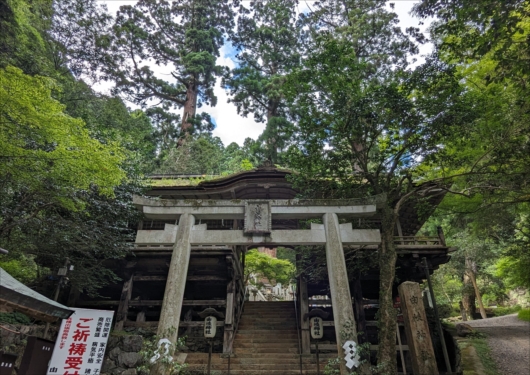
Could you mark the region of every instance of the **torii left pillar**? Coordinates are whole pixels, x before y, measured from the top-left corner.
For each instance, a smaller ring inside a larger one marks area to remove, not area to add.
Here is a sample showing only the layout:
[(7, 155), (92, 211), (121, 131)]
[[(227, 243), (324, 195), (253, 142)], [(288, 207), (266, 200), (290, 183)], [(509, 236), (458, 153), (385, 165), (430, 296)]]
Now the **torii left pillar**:
[[(191, 251), (190, 238), (191, 233), (195, 220), (193, 215), (185, 213), (181, 215), (178, 226), (169, 269), (157, 333), (160, 338), (168, 338), (172, 343), (176, 343), (181, 312)], [(166, 371), (165, 366), (161, 364), (157, 364), (152, 369), (150, 375), (165, 375)]]
[[(357, 335), (356, 324), (354, 316), (348, 276), (343, 249), (340, 228), (337, 215), (333, 213), (327, 213), (323, 215), (323, 220), (326, 236), (326, 257), (332, 304), (338, 351), (339, 357), (344, 357), (344, 350), (342, 347), (345, 342), (349, 340), (357, 342)], [(345, 360), (340, 360), (340, 374), (345, 375), (350, 373), (346, 366)]]

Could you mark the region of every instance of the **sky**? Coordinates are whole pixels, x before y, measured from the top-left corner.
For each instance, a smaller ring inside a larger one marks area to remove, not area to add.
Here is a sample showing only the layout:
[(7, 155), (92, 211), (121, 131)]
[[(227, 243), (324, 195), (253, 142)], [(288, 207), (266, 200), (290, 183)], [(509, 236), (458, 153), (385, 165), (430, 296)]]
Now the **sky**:
[[(221, 88), (220, 79), (218, 79), (214, 92), (218, 99), (216, 107), (204, 106), (198, 109), (198, 112), (206, 112), (210, 114), (216, 126), (213, 132), (213, 136), (218, 136), (226, 146), (233, 142), (237, 143), (241, 146), (247, 137), (255, 139), (263, 132), (266, 124), (254, 122), (252, 114), (245, 118), (238, 114), (236, 108), (233, 104), (227, 102), (228, 96), (225, 90)], [(419, 25), (420, 21), (409, 14), (413, 6), (419, 0), (396, 0), (392, 1), (395, 5), (393, 10), (398, 16), (400, 21), (399, 25), (403, 30), (409, 27), (419, 27), (422, 32), (425, 32), (430, 22), (424, 22), (424, 25)], [(236, 64), (234, 57), (235, 51), (229, 44), (225, 44), (220, 51), (220, 56), (217, 60), (217, 64), (229, 67), (234, 68)], [(101, 0), (97, 2), (106, 5), (110, 13), (115, 15), (121, 5), (133, 5), (137, 1), (119, 0)], [(431, 43), (420, 46), (420, 56), (417, 63), (423, 62), (422, 56), (429, 54), (432, 49)], [(108, 93), (110, 86), (107, 84), (94, 85), (94, 89), (103, 93)], [(304, 1), (300, 1), (300, 12), (306, 8)], [(131, 103), (127, 103), (129, 107), (136, 107)]]

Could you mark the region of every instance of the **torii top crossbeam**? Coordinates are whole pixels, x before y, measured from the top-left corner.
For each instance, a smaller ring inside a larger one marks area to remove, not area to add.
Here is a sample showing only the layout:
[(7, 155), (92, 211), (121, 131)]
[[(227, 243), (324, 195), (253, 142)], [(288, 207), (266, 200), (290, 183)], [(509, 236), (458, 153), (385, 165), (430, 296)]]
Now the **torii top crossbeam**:
[[(338, 217), (353, 218), (374, 216), (381, 199), (361, 200), (175, 200), (158, 200), (139, 197), (134, 197), (134, 203), (141, 208), (147, 218), (162, 220), (178, 220), (184, 214), (192, 215), (196, 219), (244, 219), (245, 225), (244, 230), (221, 231), (207, 230), (205, 224), (192, 225), (189, 241), (191, 245), (321, 245), (326, 244), (325, 228), (323, 224), (312, 224), (309, 230), (272, 230), (272, 219), (300, 219), (321, 218), (327, 213)], [(350, 222), (339, 226), (341, 242), (346, 245), (372, 245), (381, 243), (379, 231), (371, 229), (353, 230)], [(166, 224), (164, 231), (138, 230), (136, 241), (136, 245), (171, 245), (175, 242), (178, 225)]]

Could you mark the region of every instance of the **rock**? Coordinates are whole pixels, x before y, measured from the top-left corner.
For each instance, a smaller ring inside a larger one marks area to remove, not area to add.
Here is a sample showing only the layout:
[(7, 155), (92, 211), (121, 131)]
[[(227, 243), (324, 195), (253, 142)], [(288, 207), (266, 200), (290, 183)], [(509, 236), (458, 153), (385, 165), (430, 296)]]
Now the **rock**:
[(111, 349), (119, 346), (119, 344), (121, 337), (116, 335), (111, 335), (108, 340), (107, 347), (107, 348), (111, 348)]
[(118, 367), (114, 369), (111, 372), (112, 375), (121, 375), (125, 370), (124, 368)]
[(133, 368), (129, 369), (128, 369), (121, 373), (121, 375), (137, 375), (137, 370)]
[(132, 335), (130, 336), (124, 336), (122, 340), (122, 347), (125, 352), (138, 352), (142, 349), (143, 343), (143, 339), (141, 336), (137, 335)]
[(139, 353), (133, 352), (121, 352), (118, 357), (118, 365), (122, 367), (129, 368), (131, 368), (135, 366), (141, 358)]
[(103, 363), (101, 371), (102, 373), (106, 373), (113, 369), (117, 367), (115, 363), (112, 359), (108, 358), (106, 358)]
[(110, 359), (115, 360), (117, 360), (121, 351), (119, 347), (116, 347), (110, 351), (108, 355)]
[(461, 323), (456, 325), (457, 335), (461, 337), (466, 337), (469, 335), (474, 333), (474, 332), (473, 328), (469, 325), (464, 323)]

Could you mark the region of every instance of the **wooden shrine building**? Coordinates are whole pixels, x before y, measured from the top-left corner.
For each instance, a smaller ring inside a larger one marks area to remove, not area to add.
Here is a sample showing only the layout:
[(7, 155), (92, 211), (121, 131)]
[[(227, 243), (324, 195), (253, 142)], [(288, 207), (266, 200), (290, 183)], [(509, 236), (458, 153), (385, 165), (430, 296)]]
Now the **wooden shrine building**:
[[(321, 349), (341, 354), (340, 330), (350, 322), (358, 322), (354, 330), (368, 331), (377, 329), (372, 322), (376, 311), (379, 285), (377, 269), (370, 269), (352, 282), (344, 258), (344, 247), (356, 247), (368, 252), (376, 252), (382, 238), (377, 228), (378, 210), (385, 204), (384, 197), (353, 200), (299, 200), (287, 177), (288, 171), (266, 166), (226, 177), (202, 182), (195, 186), (179, 186), (166, 177), (163, 186), (155, 186), (143, 197), (135, 197), (134, 202), (144, 215), (144, 220), (139, 223), (133, 255), (114, 264), (115, 272), (124, 280), (123, 284), (107, 286), (100, 293), (106, 299), (92, 299), (82, 295), (76, 298), (75, 306), (113, 309), (117, 312), (115, 330), (135, 328), (157, 327), (159, 335), (173, 340), (205, 324), (200, 314), (207, 308), (214, 309), (219, 316), (217, 324), (222, 345), (213, 349), (226, 357), (243, 355), (247, 344), (238, 342), (248, 325), (237, 334), (243, 317), (268, 304), (264, 302), (245, 302), (248, 297), (243, 280), (246, 251), (259, 246), (274, 247), (318, 246), (325, 249), (328, 279), (309, 282), (300, 274), (297, 281), (297, 298), (284, 308), (294, 308), (293, 323), (298, 336), (297, 355), (311, 356), (315, 346), (310, 337), (308, 316), (314, 308), (330, 314), (324, 322), (326, 344), (321, 344)], [(396, 245), (398, 253), (397, 277), (401, 281), (421, 281), (425, 275), (420, 265), (421, 258), (426, 257), (431, 271), (449, 260), (451, 249), (446, 246), (442, 233), (436, 237), (415, 237), (426, 217), (421, 218), (415, 205), (404, 208), (397, 230)], [(431, 213), (443, 197), (443, 193), (427, 197)], [(317, 218), (322, 223), (301, 226), (299, 222)], [(377, 350), (376, 332), (366, 338)], [(232, 374), (252, 373), (242, 369), (232, 368)], [(366, 229), (366, 222), (372, 223), (372, 229)], [(300, 359), (300, 372), (303, 365)]]

